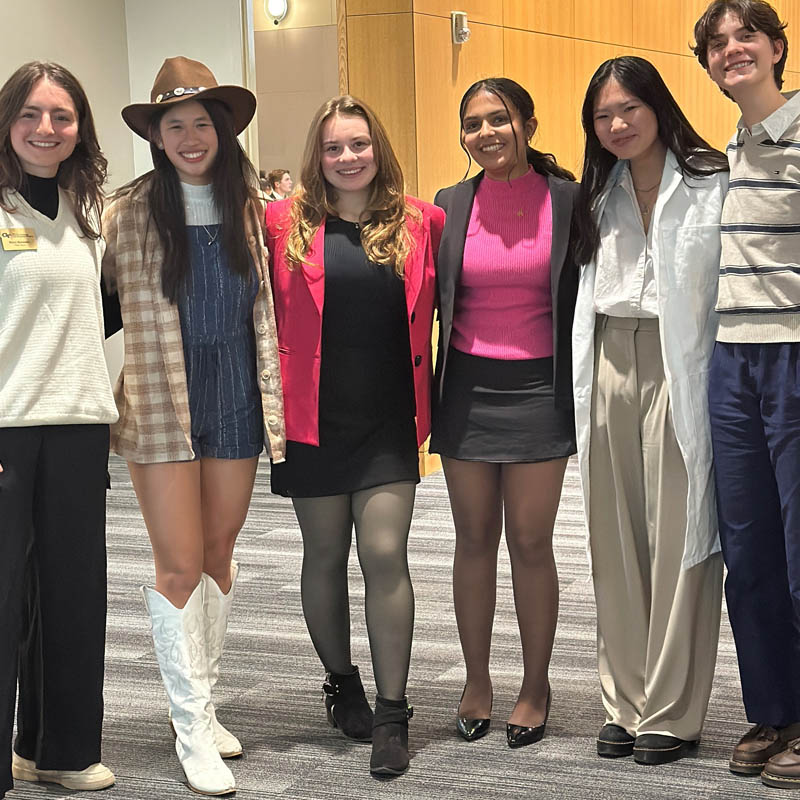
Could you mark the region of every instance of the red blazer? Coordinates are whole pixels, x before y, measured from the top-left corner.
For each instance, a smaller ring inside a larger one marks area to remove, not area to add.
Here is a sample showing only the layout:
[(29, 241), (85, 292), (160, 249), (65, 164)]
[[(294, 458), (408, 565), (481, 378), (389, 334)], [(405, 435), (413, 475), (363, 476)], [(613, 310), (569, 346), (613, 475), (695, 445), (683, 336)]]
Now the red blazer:
[[(319, 446), (319, 426), (318, 421), (322, 320), (324, 301), (324, 221), (317, 232), (307, 256), (308, 263), (290, 270), (285, 257), (286, 242), (289, 234), (291, 198), (266, 205), (266, 243), (269, 250), (283, 389), (287, 440)], [(417, 440), (420, 446), (429, 435), (431, 414), (432, 355), (431, 336), (436, 283), (435, 278), (436, 260), (445, 218), (443, 209), (409, 196), (406, 200), (421, 211), (421, 222), (407, 218), (407, 227), (414, 244), (405, 263), (405, 290), (415, 391)]]

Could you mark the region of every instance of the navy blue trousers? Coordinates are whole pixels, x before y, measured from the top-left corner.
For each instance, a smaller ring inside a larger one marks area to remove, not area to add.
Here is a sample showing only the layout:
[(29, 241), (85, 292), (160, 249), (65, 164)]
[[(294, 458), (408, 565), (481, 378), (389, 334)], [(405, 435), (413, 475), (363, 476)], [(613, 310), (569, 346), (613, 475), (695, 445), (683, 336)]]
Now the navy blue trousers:
[(721, 542), (728, 573), (725, 587), (728, 610), (736, 645), (745, 708), (749, 721), (779, 727), (800, 721), (800, 343), (738, 344), (716, 342), (710, 368), (709, 401)]

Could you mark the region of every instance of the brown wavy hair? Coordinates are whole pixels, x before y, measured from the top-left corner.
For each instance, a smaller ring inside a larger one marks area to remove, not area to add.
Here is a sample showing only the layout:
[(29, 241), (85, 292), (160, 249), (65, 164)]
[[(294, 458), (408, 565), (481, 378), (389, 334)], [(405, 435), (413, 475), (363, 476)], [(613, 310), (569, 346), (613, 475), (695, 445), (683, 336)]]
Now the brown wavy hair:
[(377, 171), (371, 185), (365, 212), (370, 217), (361, 229), (361, 243), (370, 262), (380, 265), (391, 265), (398, 276), (403, 277), (405, 262), (412, 246), (406, 225), (407, 215), (417, 221), (420, 213), (406, 202), (403, 173), (384, 127), (370, 107), (362, 101), (348, 94), (331, 99), (321, 106), (313, 118), (307, 137), (300, 176), (300, 184), (292, 203), (290, 228), (285, 255), (290, 267), (308, 263), (306, 256), (316, 233), (327, 215), (336, 216), (337, 191), (324, 179), (321, 166), (322, 156), (321, 132), (324, 125), (333, 115), (360, 117), (366, 121), (372, 142), (374, 161)]
[(86, 94), (77, 78), (66, 68), (56, 63), (33, 61), (20, 66), (0, 88), (0, 207), (9, 212), (16, 211), (8, 195), (22, 190), (26, 181), (26, 174), (11, 144), (10, 130), (37, 82), (45, 78), (66, 91), (77, 111), (79, 139), (71, 155), (59, 165), (57, 175), (59, 186), (71, 192), (74, 198), (74, 214), (83, 235), (91, 239), (99, 238), (103, 195), (102, 188), (107, 176), (107, 162), (98, 143), (93, 117)]

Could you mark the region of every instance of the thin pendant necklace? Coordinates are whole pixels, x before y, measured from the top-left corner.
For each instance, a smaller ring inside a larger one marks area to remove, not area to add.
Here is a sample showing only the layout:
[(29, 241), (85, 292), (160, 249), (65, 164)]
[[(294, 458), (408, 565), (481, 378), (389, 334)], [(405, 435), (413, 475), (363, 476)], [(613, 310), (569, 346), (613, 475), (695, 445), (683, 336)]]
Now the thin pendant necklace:
[(210, 246), (215, 242), (218, 236), (219, 232), (219, 226), (217, 229), (212, 235), (208, 228), (204, 225), (201, 224), (201, 226), (204, 230), (208, 236), (208, 240), (207, 245)]

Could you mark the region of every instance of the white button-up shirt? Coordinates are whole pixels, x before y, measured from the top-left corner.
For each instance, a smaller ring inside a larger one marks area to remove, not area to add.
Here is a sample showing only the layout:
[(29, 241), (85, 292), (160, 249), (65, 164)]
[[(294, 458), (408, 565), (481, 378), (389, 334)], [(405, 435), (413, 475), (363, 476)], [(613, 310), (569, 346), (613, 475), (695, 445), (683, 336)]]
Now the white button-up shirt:
[(652, 253), (652, 225), (646, 235), (636, 196), (630, 170), (627, 164), (620, 172), (618, 181), (609, 194), (600, 223), (600, 245), (596, 256), (597, 270), (594, 291), (595, 312), (618, 317), (635, 317), (658, 318), (658, 307)]

